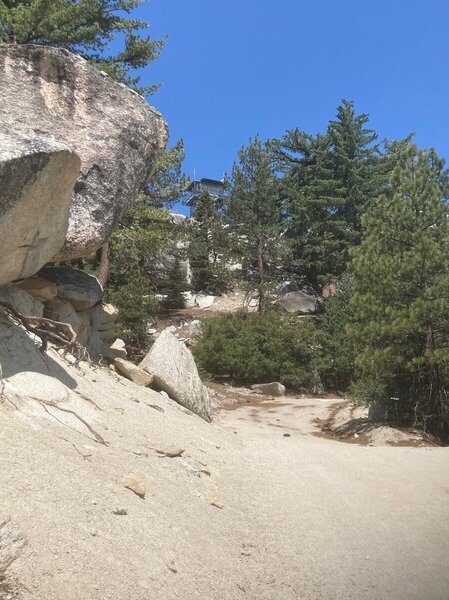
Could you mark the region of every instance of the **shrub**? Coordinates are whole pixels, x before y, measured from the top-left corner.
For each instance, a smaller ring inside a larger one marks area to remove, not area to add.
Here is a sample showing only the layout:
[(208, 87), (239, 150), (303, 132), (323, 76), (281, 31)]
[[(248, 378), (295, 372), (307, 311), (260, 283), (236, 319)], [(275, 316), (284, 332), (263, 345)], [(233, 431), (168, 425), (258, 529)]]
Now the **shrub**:
[(312, 363), (314, 352), (315, 329), (312, 319), (300, 319), (284, 315), (274, 311), (270, 311), (263, 315), (259, 314), (240, 313), (233, 315), (223, 315), (206, 319), (203, 323), (203, 336), (193, 349), (201, 368), (214, 376), (229, 376), (244, 383), (261, 383), (273, 381), (279, 381), (289, 387), (297, 389), (307, 389), (313, 387), (315, 371)]

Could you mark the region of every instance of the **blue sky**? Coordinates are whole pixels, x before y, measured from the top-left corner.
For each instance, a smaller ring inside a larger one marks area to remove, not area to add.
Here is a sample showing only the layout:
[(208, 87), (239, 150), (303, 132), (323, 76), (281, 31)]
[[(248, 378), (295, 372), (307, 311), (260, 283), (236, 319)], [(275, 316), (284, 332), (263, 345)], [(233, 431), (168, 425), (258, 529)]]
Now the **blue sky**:
[(143, 82), (163, 81), (163, 87), (150, 100), (163, 114), (169, 124), (172, 141), (183, 137), (187, 154), (184, 171), (191, 176), (219, 178), (231, 168), (238, 149), (257, 133), (264, 139), (282, 135), (287, 129), (297, 127), (313, 132), (324, 129), (342, 97), (355, 100), (357, 111), (371, 114), (371, 124), (381, 138), (400, 138), (415, 130), (417, 143), (422, 146), (434, 146), (443, 157), (449, 158), (449, 81), (448, 66), (449, 0), (150, 0), (135, 13), (150, 22), (153, 36), (169, 36), (161, 58), (145, 69)]

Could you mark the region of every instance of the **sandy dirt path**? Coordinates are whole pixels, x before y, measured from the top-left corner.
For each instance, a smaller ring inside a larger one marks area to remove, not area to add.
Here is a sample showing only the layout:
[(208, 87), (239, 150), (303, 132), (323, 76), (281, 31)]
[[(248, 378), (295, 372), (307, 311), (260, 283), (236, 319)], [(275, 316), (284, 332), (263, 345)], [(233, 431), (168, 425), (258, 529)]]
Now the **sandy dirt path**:
[[(140, 388), (103, 370), (69, 369), (72, 388), (63, 405), (80, 415), (105, 438), (107, 445), (96, 443), (84, 425), (70, 414), (42, 407), (37, 401), (15, 397), (0, 404), (0, 504), (2, 512), (12, 517), (28, 539), (27, 547), (10, 569), (7, 583), (0, 585), (0, 599), (7, 600), (449, 600), (449, 449), (436, 447), (372, 447), (320, 438), (313, 419), (326, 417), (336, 401), (303, 398), (251, 403), (229, 410), (219, 410), (210, 425), (155, 392)], [(144, 501), (123, 486), (122, 476), (131, 472), (145, 480), (147, 491)], [(156, 449), (183, 449), (182, 457), (161, 458)]]
[(245, 457), (254, 467), (249, 470), (232, 467), (226, 478), (232, 483), (232, 493), (242, 498), (242, 519), (246, 519), (256, 549), (248, 558), (247, 592), (249, 598), (318, 600), (373, 599), (410, 600), (449, 600), (449, 449), (433, 447), (368, 447), (325, 439), (313, 435), (313, 419), (320, 416), (335, 402), (315, 399), (292, 400), (286, 399), (222, 412), (219, 418), (225, 428), (234, 431)]

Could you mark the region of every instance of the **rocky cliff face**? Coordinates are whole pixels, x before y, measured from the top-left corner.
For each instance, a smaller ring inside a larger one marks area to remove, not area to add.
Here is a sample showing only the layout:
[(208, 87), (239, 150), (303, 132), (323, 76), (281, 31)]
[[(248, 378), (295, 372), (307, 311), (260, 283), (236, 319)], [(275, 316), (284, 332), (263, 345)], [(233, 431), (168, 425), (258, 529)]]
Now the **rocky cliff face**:
[[(72, 194), (67, 222), (67, 192), (56, 194), (54, 188), (63, 179), (69, 188), (73, 183), (73, 169), (62, 163), (47, 179), (47, 193), (53, 197), (51, 211), (53, 220), (66, 221), (53, 228), (53, 243), (42, 250), (42, 238), (47, 238), (47, 231), (35, 222), (40, 215), (37, 207), (30, 204), (28, 218), (29, 226), (40, 231), (35, 241), (27, 239), (28, 255), (33, 257), (32, 268), (11, 270), (0, 282), (19, 278), (37, 271), (48, 259), (67, 260), (90, 255), (108, 238), (122, 213), (133, 205), (156, 160), (158, 153), (167, 142), (167, 127), (160, 114), (140, 96), (92, 67), (82, 58), (64, 50), (42, 46), (2, 45), (0, 51), (0, 131), (14, 139), (24, 137), (51, 140), (81, 158), (81, 166)], [(13, 197), (10, 192), (10, 175), (0, 170), (0, 215), (11, 205)], [(9, 155), (9, 143), (3, 137), (0, 141), (0, 161)], [(9, 246), (10, 252), (17, 251), (18, 239), (2, 238), (3, 242)], [(37, 179), (44, 167), (36, 168), (35, 172)], [(27, 157), (31, 153), (25, 147), (24, 153)]]

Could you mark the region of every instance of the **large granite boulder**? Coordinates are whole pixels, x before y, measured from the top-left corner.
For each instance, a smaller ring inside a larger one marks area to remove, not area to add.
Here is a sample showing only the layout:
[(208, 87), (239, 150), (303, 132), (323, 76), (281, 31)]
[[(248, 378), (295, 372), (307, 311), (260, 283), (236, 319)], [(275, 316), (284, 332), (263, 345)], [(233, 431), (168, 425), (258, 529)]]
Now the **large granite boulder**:
[(318, 305), (318, 300), (313, 296), (307, 294), (301, 291), (290, 291), (282, 296), (277, 302), (281, 306), (289, 313), (310, 314), (316, 312)]
[(85, 272), (78, 269), (67, 267), (46, 267), (38, 273), (44, 278), (56, 284), (58, 298), (70, 303), (76, 311), (83, 311), (91, 308), (100, 302), (103, 293), (103, 289), (97, 278)]
[[(55, 260), (67, 260), (90, 255), (107, 239), (123, 212), (132, 206), (155, 164), (159, 151), (165, 146), (167, 139), (167, 127), (160, 114), (140, 96), (93, 67), (81, 57), (62, 49), (32, 45), (0, 44), (0, 128), (14, 136), (24, 133), (45, 136), (52, 135), (56, 141), (64, 144), (81, 158), (81, 172), (74, 188), (65, 246), (61, 249), (63, 239), (61, 226), (54, 228), (52, 222), (68, 217), (66, 210), (50, 213), (51, 203), (56, 201), (56, 193), (41, 206), (38, 201), (28, 207), (28, 219), (22, 222), (26, 225), (36, 219), (44, 220), (43, 212), (52, 218), (44, 228), (34, 227), (34, 233), (39, 232), (39, 238), (52, 245), (52, 253)], [(71, 172), (61, 163), (59, 172), (67, 177), (66, 187), (72, 187)], [(33, 274), (42, 265), (35, 261), (26, 270), (27, 275)], [(33, 240), (33, 228), (25, 238), (25, 244)], [(10, 222), (19, 240), (16, 224), (17, 219)], [(38, 166), (31, 170), (39, 173)], [(59, 202), (65, 196), (61, 192)]]
[[(34, 133), (31, 126), (26, 135), (16, 131), (10, 124), (16, 113), (16, 107), (5, 100), (6, 93), (0, 72), (0, 127), (9, 132), (0, 131), (0, 285), (32, 275), (55, 255), (64, 243), (67, 234), (72, 191), (80, 171), (80, 158), (66, 146), (40, 133)], [(22, 93), (26, 99), (25, 89)]]
[(187, 408), (207, 421), (211, 421), (212, 415), (210, 400), (208, 392), (200, 379), (194, 358), (189, 349), (172, 334), (168, 330), (164, 330), (154, 344), (139, 366), (153, 376), (153, 385), (166, 393), (177, 402)]

